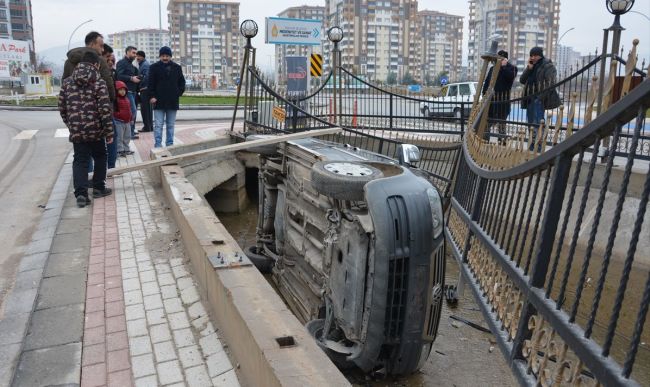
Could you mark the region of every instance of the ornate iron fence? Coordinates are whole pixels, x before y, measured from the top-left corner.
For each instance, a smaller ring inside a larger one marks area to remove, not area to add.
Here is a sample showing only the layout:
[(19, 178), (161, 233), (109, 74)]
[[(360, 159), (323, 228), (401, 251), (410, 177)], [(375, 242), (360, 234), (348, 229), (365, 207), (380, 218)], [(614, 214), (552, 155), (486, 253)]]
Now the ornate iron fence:
[[(468, 125), (471, 129), (464, 138), (463, 150), (446, 229), (449, 245), (503, 352), (521, 383), (528, 385), (633, 385), (650, 383), (650, 330), (646, 324), (650, 299), (650, 263), (647, 252), (649, 235), (646, 210), (650, 193), (650, 173), (647, 162), (638, 162), (642, 158), (646, 112), (650, 106), (650, 81), (646, 80), (629, 92), (623, 86), (623, 98), (571, 135), (560, 137), (540, 132), (553, 146), (538, 152), (515, 142), (502, 145), (485, 139), (489, 99), (474, 106)], [(628, 143), (624, 161), (610, 156), (604, 166), (597, 162), (600, 145), (610, 136), (609, 154), (621, 155), (619, 144), (623, 137)], [(624, 163), (623, 169), (615, 167), (614, 159)]]

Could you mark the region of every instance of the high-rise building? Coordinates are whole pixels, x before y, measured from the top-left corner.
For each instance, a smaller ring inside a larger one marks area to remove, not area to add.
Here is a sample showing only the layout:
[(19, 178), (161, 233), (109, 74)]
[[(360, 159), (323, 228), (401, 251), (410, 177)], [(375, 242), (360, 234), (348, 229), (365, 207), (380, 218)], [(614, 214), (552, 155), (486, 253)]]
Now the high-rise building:
[(31, 0), (0, 0), (0, 38), (5, 38), (24, 41), (28, 41), (30, 49), (30, 58), (33, 66), (36, 62), (36, 58), (34, 44), (34, 37), (32, 15), (32, 9)]
[[(277, 44), (275, 49), (276, 75), (278, 81), (285, 83), (285, 63), (284, 59), (288, 56), (308, 56), (313, 53), (322, 53), (322, 46), (293, 45)], [(325, 14), (325, 7), (319, 6), (310, 6), (304, 5), (302, 6), (290, 7), (278, 14), (278, 17), (295, 19), (314, 20), (324, 20)], [(321, 35), (326, 39), (326, 34)]]
[(499, 48), (508, 51), (510, 60), (522, 71), (528, 60), (529, 52), (532, 47), (539, 46), (543, 48), (546, 56), (550, 57), (554, 51), (555, 42), (558, 36), (560, 4), (560, 0), (469, 0), (470, 11), (469, 18), (469, 46), (468, 61), (470, 77), (477, 79), (481, 66), (481, 55), (490, 48), (491, 41), (495, 40), (499, 41)]
[(581, 53), (576, 51), (571, 47), (562, 45), (558, 45), (555, 49), (555, 55), (552, 59), (555, 63), (558, 75), (558, 80), (563, 78), (569, 75), (573, 72), (577, 71), (582, 59)]
[(168, 13), (170, 24), (170, 36), (173, 55), (183, 67), (187, 77), (195, 81), (215, 80), (218, 85), (228, 84), (232, 85), (237, 77), (241, 60), (243, 40), (239, 32), (239, 3), (214, 0), (170, 0), (168, 6)]
[(167, 30), (151, 29), (140, 29), (138, 30), (125, 31), (107, 35), (107, 44), (111, 45), (118, 60), (124, 55), (126, 47), (131, 46), (135, 47), (139, 50), (144, 51), (149, 61), (155, 61), (158, 56), (159, 48), (169, 44), (169, 33)]
[[(415, 77), (421, 71), (417, 54), (417, 44), (420, 39), (417, 35), (417, 0), (326, 0), (324, 30), (336, 25), (342, 28), (344, 37), (339, 46), (341, 53), (341, 64), (351, 71), (365, 75), (371, 80), (382, 82), (400, 81), (408, 75)], [(333, 45), (327, 39), (324, 43), (325, 61), (329, 64)]]
[(439, 74), (446, 72), (451, 82), (459, 80), (462, 61), (463, 17), (434, 11), (424, 10), (417, 13), (417, 34), (420, 38), (416, 40), (417, 52), (417, 59), (420, 67), (414, 72), (415, 78), (421, 82), (429, 82), (435, 80)]

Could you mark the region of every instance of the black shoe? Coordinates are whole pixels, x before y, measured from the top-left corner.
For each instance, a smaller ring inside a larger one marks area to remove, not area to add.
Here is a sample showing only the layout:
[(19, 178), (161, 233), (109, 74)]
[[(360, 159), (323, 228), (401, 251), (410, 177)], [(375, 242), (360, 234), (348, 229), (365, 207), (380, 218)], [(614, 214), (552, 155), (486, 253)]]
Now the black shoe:
[(83, 208), (91, 203), (90, 199), (86, 196), (82, 195), (80, 195), (76, 197), (77, 206), (80, 208)]
[(139, 135), (137, 134), (136, 134), (132, 136), (131, 135), (131, 139), (139, 139)]
[(95, 198), (99, 198), (107, 196), (111, 194), (112, 193), (112, 189), (110, 188), (105, 187), (105, 188), (101, 190), (99, 189), (93, 189), (93, 197)]
[(126, 153), (124, 152), (119, 152), (118, 157), (126, 157)]
[(130, 150), (128, 151), (126, 151), (125, 154), (128, 155), (132, 155), (136, 152)]

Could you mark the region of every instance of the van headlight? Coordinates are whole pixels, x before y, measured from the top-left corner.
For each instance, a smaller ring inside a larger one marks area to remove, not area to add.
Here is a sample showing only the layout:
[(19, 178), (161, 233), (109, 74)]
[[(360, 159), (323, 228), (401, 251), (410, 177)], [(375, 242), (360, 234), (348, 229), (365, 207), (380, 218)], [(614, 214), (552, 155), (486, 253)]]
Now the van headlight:
[(433, 234), (434, 238), (438, 238), (442, 233), (444, 225), (443, 218), (443, 213), (442, 208), (441, 199), (437, 191), (433, 188), (428, 188), (426, 191), (429, 202), (431, 209), (432, 220), (433, 230)]

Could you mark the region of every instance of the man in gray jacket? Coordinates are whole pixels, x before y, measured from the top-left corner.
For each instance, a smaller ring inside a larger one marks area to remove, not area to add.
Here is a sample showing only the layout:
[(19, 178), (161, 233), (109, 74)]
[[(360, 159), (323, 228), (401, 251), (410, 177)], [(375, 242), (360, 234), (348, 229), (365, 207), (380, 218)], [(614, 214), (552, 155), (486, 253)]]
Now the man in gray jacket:
[(70, 50), (67, 54), (67, 59), (64, 65), (64, 69), (62, 81), (72, 75), (74, 69), (80, 62), (86, 52), (94, 52), (100, 55), (99, 71), (101, 78), (106, 82), (108, 90), (110, 101), (114, 103), (115, 97), (115, 93), (114, 82), (111, 76), (111, 70), (102, 55), (104, 44), (103, 36), (94, 30), (86, 35), (85, 40), (85, 47), (81, 47)]
[(544, 119), (544, 111), (556, 108), (562, 103), (555, 88), (549, 88), (556, 83), (556, 77), (557, 71), (552, 61), (544, 57), (542, 47), (533, 47), (530, 51), (530, 58), (527, 66), (520, 78), (520, 82), (524, 85), (524, 97), (522, 100), (522, 108), (527, 109), (527, 122), (532, 125), (533, 136), (530, 145), (530, 150), (532, 150), (536, 139), (538, 126)]

